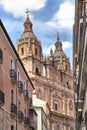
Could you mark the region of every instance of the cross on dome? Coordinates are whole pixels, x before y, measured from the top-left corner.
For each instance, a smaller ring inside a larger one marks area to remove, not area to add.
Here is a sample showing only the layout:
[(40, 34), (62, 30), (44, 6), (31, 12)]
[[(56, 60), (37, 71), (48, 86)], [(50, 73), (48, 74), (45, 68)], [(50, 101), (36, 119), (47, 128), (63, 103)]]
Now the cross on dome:
[(59, 32), (57, 32), (57, 41), (61, 40), (60, 39), (59, 36)]
[(28, 17), (30, 10), (28, 9), (26, 9), (25, 13), (26, 13)]

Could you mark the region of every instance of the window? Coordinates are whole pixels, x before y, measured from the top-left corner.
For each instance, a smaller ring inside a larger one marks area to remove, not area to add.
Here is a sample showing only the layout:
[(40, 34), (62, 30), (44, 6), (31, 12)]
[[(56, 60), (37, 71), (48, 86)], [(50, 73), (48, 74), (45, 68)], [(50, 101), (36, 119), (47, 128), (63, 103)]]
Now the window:
[(11, 130), (14, 130), (14, 127), (15, 126), (11, 125)]
[(38, 76), (39, 73), (38, 68), (36, 68), (36, 73)]
[(17, 76), (17, 80), (20, 81), (20, 74), (18, 70)]
[(12, 58), (10, 61), (10, 69), (14, 69), (14, 62)]
[(3, 54), (1, 48), (0, 50), (0, 63), (4, 62), (3, 61)]
[(26, 90), (26, 82), (24, 80), (24, 90)]
[(56, 111), (57, 109), (57, 104), (55, 102), (54, 107)]
[(24, 106), (24, 117), (26, 117), (26, 106)]
[(54, 101), (54, 110), (58, 110), (58, 101)]
[(21, 48), (21, 55), (24, 55), (24, 48)]
[(68, 83), (67, 81), (67, 85), (68, 87)]
[(14, 99), (14, 92), (15, 91), (11, 90), (11, 103), (13, 103)]
[(35, 54), (37, 57), (37, 48), (35, 48)]

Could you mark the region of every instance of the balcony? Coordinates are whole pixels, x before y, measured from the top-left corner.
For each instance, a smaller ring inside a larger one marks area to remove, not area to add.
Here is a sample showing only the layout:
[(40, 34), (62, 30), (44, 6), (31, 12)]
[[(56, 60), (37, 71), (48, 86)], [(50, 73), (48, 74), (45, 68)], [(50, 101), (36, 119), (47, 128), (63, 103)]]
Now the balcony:
[(17, 106), (15, 104), (11, 103), (11, 114), (14, 118), (17, 114)]
[(20, 111), (18, 111), (18, 118), (21, 123), (23, 120), (23, 113)]
[(30, 120), (29, 124), (29, 128), (33, 129), (31, 130), (36, 130), (37, 128), (37, 124), (32, 120)]
[(3, 53), (1, 49), (0, 50), (0, 64), (4, 63), (3, 62)]
[(18, 88), (19, 92), (23, 92), (23, 83), (20, 81), (18, 81)]
[(28, 117), (24, 117), (24, 126), (27, 127), (29, 126), (29, 118)]
[(5, 102), (5, 97), (4, 93), (0, 90), (0, 106), (3, 106)]
[(25, 100), (28, 100), (29, 99), (28, 92), (27, 90), (24, 90), (24, 96)]
[(37, 114), (34, 109), (29, 109), (29, 120), (30, 118), (29, 124), (29, 128), (32, 128), (30, 129), (36, 130), (37, 128)]
[(16, 73), (13, 68), (12, 70), (11, 68), (10, 73), (10, 77), (13, 82), (16, 83), (17, 77)]

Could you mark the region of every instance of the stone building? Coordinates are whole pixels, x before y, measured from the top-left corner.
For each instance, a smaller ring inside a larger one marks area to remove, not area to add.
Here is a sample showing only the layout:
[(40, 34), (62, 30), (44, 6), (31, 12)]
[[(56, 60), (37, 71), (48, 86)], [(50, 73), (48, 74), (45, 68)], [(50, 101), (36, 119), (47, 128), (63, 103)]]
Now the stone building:
[(38, 98), (46, 102), (47, 102), (50, 107), (51, 113), (50, 111), (51, 129), (54, 130), (73, 130), (74, 128), (75, 115), (74, 106), (74, 99), (73, 82), (73, 78), (70, 66), (70, 62), (66, 55), (63, 51), (62, 47), (62, 43), (58, 36), (55, 44), (55, 49), (54, 53), (51, 47), (50, 52), (50, 56), (46, 58), (43, 56), (42, 51), (42, 47), (40, 42), (34, 34), (32, 27), (32, 24), (29, 18), (29, 15), (27, 14), (26, 20), (24, 24), (24, 31), (23, 33), (17, 42), (17, 46), (16, 48), (19, 55), (35, 87), (36, 93)]
[(87, 51), (87, 0), (76, 0), (75, 9), (75, 21), (73, 31), (74, 32), (73, 39), (73, 61), (74, 79), (75, 93), (75, 97), (76, 119), (76, 129), (79, 130), (86, 130), (87, 128), (87, 53), (86, 55)]
[(32, 98), (33, 102), (33, 106), (35, 110), (38, 115), (37, 122), (37, 129), (40, 130), (51, 130), (51, 126), (50, 115), (50, 108), (47, 102), (44, 101), (38, 98), (37, 97), (35, 89), (33, 92)]
[[(34, 89), (34, 87), (19, 57), (7, 32), (1, 20), (0, 21), (0, 130), (37, 130), (37, 115), (35, 111), (32, 106), (32, 92)], [(32, 113), (32, 117), (31, 115)]]

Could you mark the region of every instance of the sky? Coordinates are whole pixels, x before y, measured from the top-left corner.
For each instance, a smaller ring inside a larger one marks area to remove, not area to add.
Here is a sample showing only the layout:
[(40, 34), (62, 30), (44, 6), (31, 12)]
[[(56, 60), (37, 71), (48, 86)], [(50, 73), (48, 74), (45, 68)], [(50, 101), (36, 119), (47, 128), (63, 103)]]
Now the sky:
[(30, 10), (29, 11), (29, 16), (31, 21), (33, 25), (33, 31), (37, 38), (41, 41), (43, 53), (44, 56), (48, 56), (49, 55), (50, 49), (52, 46), (53, 50), (55, 49), (55, 45), (57, 38), (57, 33), (59, 32), (60, 41), (61, 41), (63, 45), (63, 49), (66, 54), (69, 59), (70, 57), (71, 65), (72, 63), (72, 46), (73, 42), (72, 38), (73, 30), (72, 31), (74, 20), (74, 15), (75, 5), (74, 0), (0, 0), (0, 17), (14, 45), (15, 46), (16, 46), (16, 42), (20, 37), (22, 34), (24, 30), (24, 26), (23, 25), (25, 21), (26, 17), (26, 9)]

